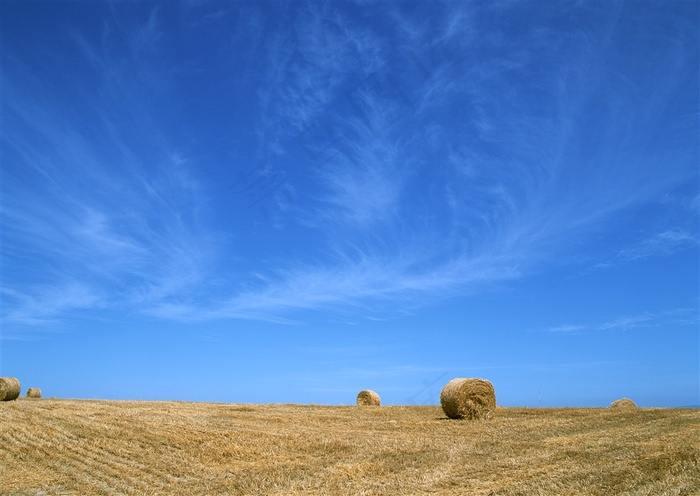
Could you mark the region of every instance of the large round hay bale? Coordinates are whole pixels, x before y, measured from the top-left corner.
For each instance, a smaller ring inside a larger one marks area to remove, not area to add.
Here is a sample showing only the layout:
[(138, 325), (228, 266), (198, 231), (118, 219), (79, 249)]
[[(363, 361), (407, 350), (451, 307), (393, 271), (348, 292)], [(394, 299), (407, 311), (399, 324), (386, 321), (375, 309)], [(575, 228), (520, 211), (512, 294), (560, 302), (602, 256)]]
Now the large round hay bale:
[(488, 419), (492, 417), (495, 412), (496, 406), (496, 400), (494, 388), (491, 382), (483, 379), (471, 378), (455, 378), (448, 382), (442, 390), (440, 399), (443, 410), (448, 417), (454, 419)]
[(626, 398), (622, 398), (613, 402), (610, 406), (610, 408), (621, 411), (628, 411), (637, 409), (637, 405), (630, 399)]
[(16, 399), (19, 397), (21, 389), (20, 382), (15, 378), (6, 377), (2, 377), (0, 380), (0, 401), (11, 401)]
[(26, 397), (29, 398), (41, 398), (41, 389), (37, 388), (30, 388), (27, 390)]
[(357, 406), (380, 406), (380, 397), (375, 391), (371, 390), (363, 390), (358, 393), (356, 401)]

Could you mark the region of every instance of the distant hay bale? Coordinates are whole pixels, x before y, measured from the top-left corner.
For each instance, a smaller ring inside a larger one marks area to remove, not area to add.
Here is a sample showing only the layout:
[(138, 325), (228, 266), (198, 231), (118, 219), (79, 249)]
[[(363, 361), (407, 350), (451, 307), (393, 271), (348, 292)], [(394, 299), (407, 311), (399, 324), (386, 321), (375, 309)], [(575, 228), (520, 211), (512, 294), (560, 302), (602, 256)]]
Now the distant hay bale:
[(362, 390), (357, 396), (356, 402), (358, 406), (380, 406), (380, 397), (375, 391), (371, 390)]
[(448, 382), (442, 390), (440, 397), (441, 405), (445, 413), (449, 418), (456, 419), (488, 419), (492, 417), (495, 412), (496, 406), (496, 401), (495, 392), (492, 383), (486, 380), (473, 378), (455, 378)]
[(19, 397), (21, 389), (20, 382), (15, 378), (6, 377), (2, 377), (0, 380), (0, 401), (11, 401), (16, 399)]
[(37, 388), (30, 388), (27, 390), (26, 397), (29, 398), (41, 398), (41, 389)]
[(613, 402), (610, 406), (610, 408), (621, 411), (629, 411), (637, 409), (637, 405), (630, 399), (626, 398), (622, 398)]

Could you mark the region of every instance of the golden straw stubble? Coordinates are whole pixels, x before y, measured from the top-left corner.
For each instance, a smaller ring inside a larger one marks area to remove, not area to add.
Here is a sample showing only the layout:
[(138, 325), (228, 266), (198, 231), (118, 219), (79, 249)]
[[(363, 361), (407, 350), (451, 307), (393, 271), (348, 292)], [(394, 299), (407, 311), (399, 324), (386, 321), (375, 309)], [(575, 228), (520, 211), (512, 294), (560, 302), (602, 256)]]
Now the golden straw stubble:
[(488, 419), (492, 417), (495, 412), (496, 406), (495, 390), (491, 382), (483, 379), (473, 378), (455, 378), (448, 382), (441, 392), (440, 399), (443, 410), (448, 417), (454, 419)]
[(380, 397), (375, 391), (371, 390), (364, 390), (359, 392), (356, 399), (357, 406), (380, 406)]
[(16, 399), (19, 397), (21, 389), (20, 383), (17, 378), (5, 377), (0, 377), (0, 401), (11, 401)]

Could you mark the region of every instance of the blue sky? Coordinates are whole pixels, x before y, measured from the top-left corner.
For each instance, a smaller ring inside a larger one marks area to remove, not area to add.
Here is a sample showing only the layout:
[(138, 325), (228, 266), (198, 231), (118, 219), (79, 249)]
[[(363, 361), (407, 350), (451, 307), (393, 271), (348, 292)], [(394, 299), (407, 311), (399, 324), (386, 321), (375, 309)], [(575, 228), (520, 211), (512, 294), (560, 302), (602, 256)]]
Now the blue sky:
[(359, 390), (376, 389), (385, 404), (437, 404), (441, 387), (453, 377), (485, 377), (494, 383), (499, 404), (510, 406), (602, 406), (626, 396), (643, 406), (700, 405), (699, 271), (699, 6), (696, 1), (644, 2), (171, 2), (3, 1), (2, 11), (2, 322), (0, 372), (56, 397), (352, 404)]

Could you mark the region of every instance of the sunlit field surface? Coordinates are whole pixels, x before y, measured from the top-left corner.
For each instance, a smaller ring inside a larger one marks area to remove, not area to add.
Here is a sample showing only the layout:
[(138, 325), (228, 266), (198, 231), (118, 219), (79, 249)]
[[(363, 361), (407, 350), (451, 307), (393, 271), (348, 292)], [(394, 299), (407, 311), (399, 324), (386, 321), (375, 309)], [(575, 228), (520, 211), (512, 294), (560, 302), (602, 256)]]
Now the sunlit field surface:
[(448, 420), (439, 407), (354, 407), (295, 405), (261, 405), (161, 402), (94, 401), (90, 400), (21, 399), (0, 404), (0, 495), (132, 494), (137, 495), (272, 494), (328, 494), (551, 495), (597, 494), (672, 495), (700, 494), (700, 409), (643, 409), (619, 413), (610, 409), (545, 409), (499, 408), (494, 418), (487, 421)]

